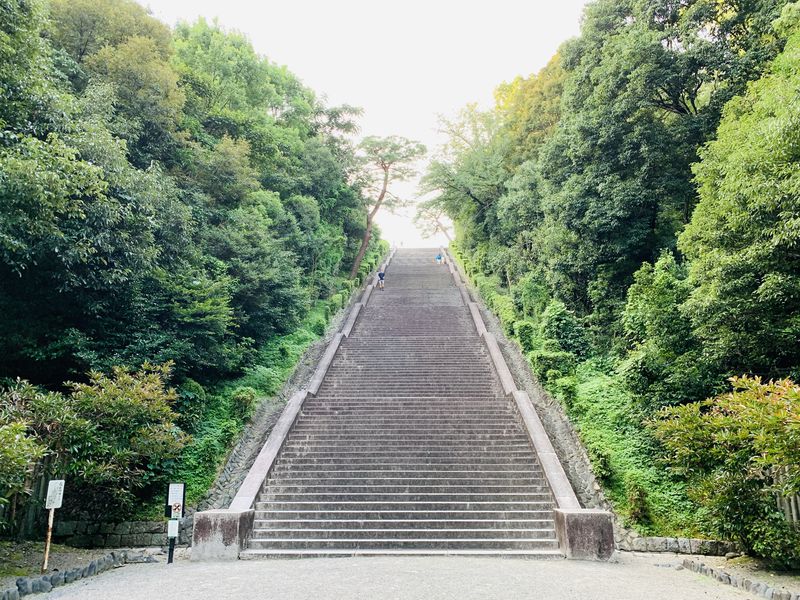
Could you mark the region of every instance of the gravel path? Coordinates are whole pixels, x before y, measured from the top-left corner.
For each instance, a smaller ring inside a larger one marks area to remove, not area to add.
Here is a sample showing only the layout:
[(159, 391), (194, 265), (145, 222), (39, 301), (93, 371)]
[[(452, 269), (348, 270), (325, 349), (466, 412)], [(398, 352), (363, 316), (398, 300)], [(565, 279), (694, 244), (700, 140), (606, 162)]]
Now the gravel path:
[(659, 600), (727, 600), (753, 598), (748, 594), (686, 570), (675, 570), (681, 559), (672, 555), (623, 554), (617, 563), (590, 563), (560, 560), (546, 561), (511, 559), (456, 557), (366, 557), (292, 560), (241, 561), (230, 563), (193, 563), (183, 560), (174, 564), (130, 565), (53, 591), (46, 598), (85, 600), (179, 598), (183, 600), (222, 598), (229, 600), (245, 599), (316, 600), (386, 600), (391, 599), (450, 600), (495, 599), (578, 600), (630, 600), (648, 598)]

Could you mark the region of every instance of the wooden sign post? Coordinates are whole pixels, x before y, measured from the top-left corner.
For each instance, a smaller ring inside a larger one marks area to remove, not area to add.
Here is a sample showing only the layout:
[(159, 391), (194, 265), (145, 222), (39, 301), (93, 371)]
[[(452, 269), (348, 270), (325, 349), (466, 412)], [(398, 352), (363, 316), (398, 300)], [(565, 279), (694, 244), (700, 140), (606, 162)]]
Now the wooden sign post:
[(48, 526), (45, 546), (43, 563), (41, 571), (43, 574), (47, 571), (54, 519), (54, 511), (62, 506), (64, 488), (65, 480), (50, 480), (48, 486), (45, 508), (49, 510), (48, 521)]

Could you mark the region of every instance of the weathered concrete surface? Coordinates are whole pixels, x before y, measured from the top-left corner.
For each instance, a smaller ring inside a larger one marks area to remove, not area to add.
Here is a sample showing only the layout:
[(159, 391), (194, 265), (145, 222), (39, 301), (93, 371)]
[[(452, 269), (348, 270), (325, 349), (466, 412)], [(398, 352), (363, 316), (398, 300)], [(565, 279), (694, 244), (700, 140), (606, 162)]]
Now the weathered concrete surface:
[(308, 394), (305, 390), (300, 390), (292, 396), (252, 466), (229, 508), (238, 511), (245, 511), (251, 509), (256, 498), (290, 430), (302, 408), (304, 402)]
[(558, 507), (564, 509), (580, 509), (580, 504), (553, 447), (549, 438), (533, 406), (529, 396), (526, 392), (517, 390), (512, 393), (518, 410), (527, 430), (532, 443), (537, 453), (545, 475)]
[(209, 598), (232, 600), (274, 599), (287, 600), (432, 600), (642, 600), (743, 600), (754, 596), (687, 570), (675, 570), (682, 559), (669, 555), (625, 555), (618, 562), (540, 561), (462, 557), (390, 557), (247, 561), (224, 563), (178, 561), (174, 564), (130, 565), (81, 582), (57, 588), (46, 598), (69, 600), (154, 600), (164, 598), (179, 598), (183, 600), (205, 600)]
[(504, 393), (508, 395), (517, 389), (510, 371), (505, 361), (497, 343), (495, 336), (492, 334), (485, 333), (482, 337), (485, 343), (500, 380)]
[(487, 333), (487, 329), (480, 314), (479, 308), (477, 304), (473, 302), (468, 302), (467, 304), (476, 327), (477, 333), (481, 337)]
[(342, 333), (345, 337), (349, 337), (351, 333), (359, 314), (363, 304), (359, 302), (354, 304), (350, 312), (346, 322), (342, 329)]
[(192, 561), (221, 560), (236, 560), (253, 528), (254, 510), (248, 510), (238, 511), (227, 509), (200, 512), (196, 514), (193, 528)]
[(308, 389), (309, 393), (316, 394), (326, 374), (344, 336), (342, 333), (337, 333), (332, 340), (325, 353), (321, 359), (315, 374), (310, 383)]
[(608, 511), (585, 509), (555, 509), (554, 514), (555, 520), (556, 534), (566, 558), (584, 560), (608, 560), (613, 554), (615, 545), (614, 538), (612, 515)]

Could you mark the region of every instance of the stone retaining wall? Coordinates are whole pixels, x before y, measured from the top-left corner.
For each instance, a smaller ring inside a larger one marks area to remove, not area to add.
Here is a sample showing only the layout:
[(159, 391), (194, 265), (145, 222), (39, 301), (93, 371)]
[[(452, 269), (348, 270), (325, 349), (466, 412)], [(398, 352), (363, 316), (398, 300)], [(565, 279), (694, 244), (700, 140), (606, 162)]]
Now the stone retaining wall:
[[(162, 521), (142, 521), (111, 523), (83, 521), (57, 521), (54, 525), (53, 538), (55, 542), (82, 548), (158, 547), (166, 546), (168, 542), (167, 535), (167, 523), (166, 519)], [(179, 537), (177, 541), (178, 545), (187, 545), (191, 537), (191, 532), (186, 522), (182, 525)]]

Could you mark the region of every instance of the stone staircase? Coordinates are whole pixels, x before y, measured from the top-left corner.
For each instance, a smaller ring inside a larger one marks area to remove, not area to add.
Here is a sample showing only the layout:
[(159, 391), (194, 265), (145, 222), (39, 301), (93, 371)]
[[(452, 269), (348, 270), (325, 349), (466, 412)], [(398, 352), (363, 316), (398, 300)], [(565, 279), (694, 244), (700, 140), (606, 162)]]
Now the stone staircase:
[(374, 290), (349, 337), (343, 339), (317, 395), (308, 397), (255, 503), (253, 531), (241, 558), (370, 554), (465, 554), (561, 556), (553, 522), (554, 500), (515, 407), (503, 393), (498, 378), (447, 266), (434, 264), (435, 250), (398, 250), (387, 271), (385, 291)]

